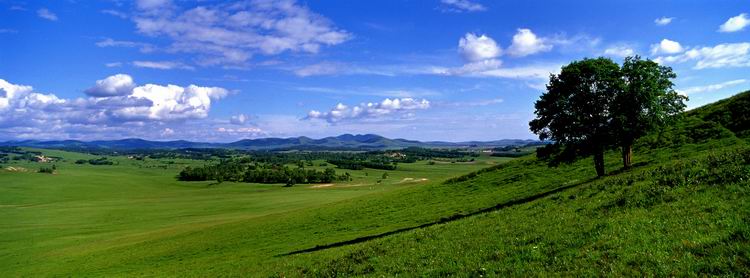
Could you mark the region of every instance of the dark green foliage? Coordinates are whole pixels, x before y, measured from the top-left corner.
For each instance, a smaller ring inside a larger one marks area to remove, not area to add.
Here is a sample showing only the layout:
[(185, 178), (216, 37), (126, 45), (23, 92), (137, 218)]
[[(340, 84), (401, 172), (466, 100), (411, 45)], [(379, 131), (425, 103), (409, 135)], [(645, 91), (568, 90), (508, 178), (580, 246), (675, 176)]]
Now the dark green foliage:
[(614, 135), (611, 124), (611, 108), (615, 97), (622, 88), (623, 82), (619, 66), (608, 58), (596, 58), (572, 62), (568, 65), (563, 67), (560, 74), (550, 76), (546, 91), (535, 104), (535, 110), (536, 118), (530, 122), (530, 127), (533, 132), (539, 135), (540, 140), (552, 140), (564, 146), (576, 146), (575, 150), (579, 150), (581, 155), (594, 155), (595, 167), (599, 176), (604, 175), (603, 152), (614, 143)]
[(340, 159), (338, 160), (328, 160), (327, 162), (331, 164), (335, 165), (339, 168), (343, 169), (360, 170), (367, 168), (386, 170), (395, 170), (397, 167), (395, 163), (383, 161), (372, 161), (350, 160), (346, 160)]
[(43, 166), (39, 168), (38, 173), (40, 173), (53, 174), (55, 170), (54, 168), (50, 167)]
[(114, 162), (109, 160), (105, 157), (100, 157), (102, 158), (92, 159), (84, 160), (86, 159), (80, 159), (75, 161), (75, 164), (88, 164), (86, 163), (93, 165), (114, 165)]
[(564, 155), (559, 161), (566, 161), (579, 156), (593, 155), (598, 176), (604, 175), (603, 154), (605, 150), (616, 147), (621, 147), (624, 168), (631, 168), (632, 148), (637, 139), (666, 124), (685, 108), (683, 101), (687, 99), (674, 91), (672, 81), (676, 76), (670, 67), (662, 66), (650, 60), (642, 60), (637, 56), (626, 58), (621, 67), (607, 58), (589, 59), (574, 62), (564, 67), (560, 74), (551, 76), (546, 92), (535, 104), (537, 118), (530, 122), (530, 128), (542, 140), (553, 140), (558, 146), (540, 149), (539, 157), (549, 158), (558, 155)]
[(187, 167), (178, 174), (177, 179), (183, 181), (203, 181), (210, 180), (239, 182), (260, 183), (283, 183), (290, 187), (296, 184), (323, 183), (328, 183), (336, 181), (347, 181), (351, 179), (348, 173), (344, 175), (336, 175), (335, 170), (328, 168), (323, 171), (313, 170), (315, 169), (293, 168), (286, 166), (267, 164), (250, 163), (240, 160), (234, 160), (230, 161), (224, 161), (215, 165), (207, 165), (200, 167)]
[(611, 112), (612, 116), (612, 128), (615, 133), (617, 144), (621, 147), (624, 168), (631, 168), (632, 148), (636, 140), (659, 127), (664, 126), (672, 120), (674, 116), (683, 111), (686, 106), (683, 102), (688, 98), (679, 94), (672, 88), (674, 84), (671, 80), (677, 77), (670, 67), (662, 66), (650, 60), (643, 60), (638, 56), (625, 58), (621, 71), (624, 83), (622, 88), (615, 97)]

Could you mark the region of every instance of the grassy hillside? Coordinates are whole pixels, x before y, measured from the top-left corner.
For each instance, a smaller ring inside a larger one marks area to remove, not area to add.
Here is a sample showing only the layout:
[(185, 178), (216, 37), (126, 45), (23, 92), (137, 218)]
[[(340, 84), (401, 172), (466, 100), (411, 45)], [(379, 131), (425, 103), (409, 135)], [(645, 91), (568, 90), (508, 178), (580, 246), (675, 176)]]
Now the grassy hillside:
[(746, 91), (729, 98), (712, 103), (685, 113), (689, 116), (700, 118), (704, 120), (714, 122), (721, 125), (735, 133), (739, 137), (750, 138), (750, 91)]
[[(749, 92), (730, 99), (691, 111), (672, 127), (644, 138), (638, 145), (635, 168), (626, 172), (616, 171), (604, 178), (592, 180), (585, 170), (591, 168), (590, 159), (550, 169), (533, 159), (511, 162), (498, 169), (481, 173), (450, 186), (466, 188), (513, 184), (507, 175), (515, 165), (524, 164), (524, 171), (563, 175), (573, 173), (569, 178), (579, 181), (568, 188), (516, 203), (470, 217), (352, 245), (291, 256), (268, 269), (278, 276), (393, 275), (437, 276), (454, 275), (480, 276), (613, 275), (617, 276), (750, 275), (750, 146), (734, 134), (747, 134), (747, 118), (723, 110), (734, 109), (749, 98)], [(608, 167), (611, 171), (619, 163), (617, 153), (611, 151), (608, 155)], [(529, 189), (538, 188), (532, 180), (527, 185)]]
[[(322, 276), (343, 275), (395, 275), (441, 276), (458, 274), (499, 276), (576, 275), (655, 275), (662, 276), (706, 274), (727, 275), (750, 274), (750, 147), (733, 140), (713, 142), (709, 151), (704, 146), (688, 145), (678, 149), (644, 153), (656, 159), (630, 171), (595, 180), (587, 180), (568, 189), (537, 199), (448, 223), (406, 232), (360, 244), (292, 256), (269, 269), (277, 274)], [(453, 185), (467, 188), (491, 181), (508, 182), (503, 170), (483, 173), (476, 178)], [(558, 170), (573, 171), (590, 165), (561, 166)]]
[[(111, 166), (60, 164), (58, 175), (1, 171), (0, 185), (0, 273), (4, 276), (254, 276), (417, 275), (436, 276), (452, 274), (477, 275), (631, 275), (748, 274), (750, 223), (749, 187), (750, 173), (750, 146), (736, 135), (745, 131), (724, 126), (728, 123), (710, 120), (706, 108), (693, 110), (670, 128), (651, 134), (638, 142), (631, 171), (620, 171), (619, 155), (614, 151), (607, 154), (606, 166), (611, 175), (597, 180), (590, 158), (553, 168), (531, 156), (513, 160), (484, 157), (475, 163), (401, 164), (384, 183), (375, 183), (382, 171), (374, 170), (354, 171), (355, 181), (323, 187), (301, 186), (289, 188), (268, 185), (189, 183), (173, 180), (180, 168), (195, 162), (179, 160), (168, 163), (153, 160), (142, 166), (123, 157), (115, 158), (120, 164)], [(71, 153), (56, 153), (70, 161), (86, 155)], [(15, 165), (32, 169), (38, 164)]]

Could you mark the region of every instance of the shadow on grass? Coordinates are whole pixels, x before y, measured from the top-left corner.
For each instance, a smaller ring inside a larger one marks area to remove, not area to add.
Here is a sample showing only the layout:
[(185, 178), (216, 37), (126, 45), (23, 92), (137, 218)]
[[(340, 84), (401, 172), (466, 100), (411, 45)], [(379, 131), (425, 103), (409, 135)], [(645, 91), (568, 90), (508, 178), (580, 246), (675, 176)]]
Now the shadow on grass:
[(457, 214), (442, 218), (436, 221), (430, 222), (416, 226), (398, 229), (374, 235), (359, 237), (354, 239), (322, 245), (318, 245), (314, 247), (290, 252), (288, 253), (276, 255), (276, 257), (307, 253), (345, 246), (369, 241), (400, 233), (446, 223), (485, 213), (491, 212), (509, 207), (526, 203), (540, 199), (556, 193), (588, 183), (598, 179), (595, 177), (587, 180), (569, 185), (565, 185), (555, 189), (541, 193), (526, 197), (498, 204), (494, 206), (481, 209), (470, 213), (462, 214)]

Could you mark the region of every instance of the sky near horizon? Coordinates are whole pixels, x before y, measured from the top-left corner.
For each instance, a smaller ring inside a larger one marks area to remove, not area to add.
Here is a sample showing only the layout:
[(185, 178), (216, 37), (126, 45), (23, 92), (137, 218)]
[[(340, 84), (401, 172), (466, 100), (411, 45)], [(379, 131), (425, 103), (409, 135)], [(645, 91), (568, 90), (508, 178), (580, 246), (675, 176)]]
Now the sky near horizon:
[(492, 1), (470, 0), (375, 1), (230, 1), (190, 0), (28, 1), (0, 0), (0, 140), (47, 139), (116, 139), (136, 137), (153, 140), (234, 141), (247, 138), (307, 136), (317, 138), (348, 133), (372, 133), (394, 138), (453, 141), (537, 138), (527, 127), (533, 116), (533, 104), (543, 92), (550, 73), (557, 73), (562, 65), (581, 58), (605, 56), (620, 62), (625, 56), (638, 54), (674, 68), (678, 76), (675, 88), (689, 97), (688, 107), (696, 107), (750, 89), (750, 1)]

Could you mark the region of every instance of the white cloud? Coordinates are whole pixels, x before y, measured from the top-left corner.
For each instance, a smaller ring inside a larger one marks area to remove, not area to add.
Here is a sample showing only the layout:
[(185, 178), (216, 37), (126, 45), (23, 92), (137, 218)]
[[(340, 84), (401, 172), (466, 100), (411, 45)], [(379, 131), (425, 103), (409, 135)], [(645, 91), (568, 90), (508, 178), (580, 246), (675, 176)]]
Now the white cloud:
[(244, 127), (234, 128), (220, 127), (216, 129), (216, 131), (222, 133), (228, 133), (236, 135), (243, 135), (248, 136), (246, 135), (255, 136), (263, 135), (265, 134), (263, 130), (257, 127)]
[(716, 84), (701, 86), (690, 87), (682, 90), (676, 90), (680, 93), (684, 95), (689, 95), (699, 93), (709, 92), (716, 91), (729, 87), (738, 85), (746, 83), (749, 80), (743, 79), (736, 79), (738, 80), (733, 80)]
[(719, 27), (719, 32), (736, 32), (742, 30), (750, 24), (750, 19), (747, 13), (742, 13), (737, 16), (732, 17)]
[(484, 68), (480, 67), (474, 67), (476, 71), (470, 71), (465, 69), (472, 68), (465, 65), (463, 67), (455, 68), (433, 67), (429, 73), (439, 75), (460, 76), (483, 77), (514, 79), (522, 79), (526, 80), (530, 79), (543, 80), (549, 78), (550, 73), (559, 73), (561, 66), (560, 64), (539, 64), (526, 66), (503, 68), (498, 66), (496, 67), (492, 67), (488, 65)]
[(493, 59), (489, 59), (487, 60), (482, 60), (474, 62), (467, 63), (460, 67), (449, 68), (439, 67), (433, 67), (430, 73), (441, 75), (456, 76), (471, 75), (488, 71), (498, 69), (502, 64), (501, 60)]
[(135, 48), (139, 48), (140, 51), (144, 53), (150, 53), (156, 50), (153, 45), (146, 43), (127, 41), (120, 41), (114, 40), (110, 38), (105, 38), (105, 39), (96, 43), (97, 47), (116, 47)]
[(112, 62), (108, 63), (105, 63), (105, 66), (111, 68), (116, 67), (120, 67), (122, 66), (122, 62)]
[(244, 114), (239, 114), (237, 115), (231, 116), (230, 121), (230, 123), (237, 125), (242, 125), (249, 121), (250, 117)]
[(513, 37), (511, 46), (508, 49), (508, 53), (513, 56), (520, 57), (526, 56), (537, 53), (541, 52), (545, 52), (551, 50), (553, 46), (545, 41), (545, 39), (537, 37), (530, 29), (522, 28), (517, 30), (517, 33)]
[(328, 112), (322, 112), (315, 110), (310, 111), (305, 119), (323, 119), (330, 123), (334, 123), (346, 120), (360, 119), (369, 120), (381, 118), (388, 116), (399, 115), (406, 115), (411, 111), (428, 109), (431, 103), (425, 99), (418, 100), (411, 98), (397, 98), (393, 99), (387, 98), (381, 102), (377, 103), (369, 102), (350, 107), (341, 103), (338, 104)]
[(660, 43), (651, 45), (651, 51), (652, 55), (661, 54), (674, 54), (682, 52), (684, 50), (680, 43), (678, 42), (667, 39), (663, 39)]
[(662, 17), (655, 19), (654, 22), (656, 25), (663, 26), (670, 24), (675, 18), (673, 17)]
[(110, 76), (104, 79), (96, 81), (96, 85), (86, 90), (85, 93), (90, 96), (99, 97), (119, 96), (131, 94), (133, 89), (135, 85), (131, 76), (124, 74), (115, 74), (117, 75)]
[(485, 11), (486, 7), (478, 3), (473, 2), (469, 0), (441, 0), (441, 3), (448, 7), (443, 9), (443, 11), (454, 12), (474, 12)]
[(125, 119), (133, 119), (140, 120), (145, 118), (152, 120), (175, 120), (195, 118), (205, 118), (208, 114), (211, 104), (211, 99), (219, 99), (227, 95), (226, 89), (215, 87), (202, 87), (191, 85), (184, 87), (173, 85), (164, 86), (152, 84), (147, 84), (133, 89), (131, 96), (137, 98), (146, 99), (151, 101), (152, 105), (148, 107), (130, 107), (119, 110), (117, 115)]
[(222, 88), (191, 85), (184, 87), (173, 85), (164, 86), (151, 84), (136, 87), (129, 75), (119, 74), (98, 81), (87, 93), (96, 96), (88, 98), (62, 99), (53, 94), (47, 94), (34, 92), (32, 86), (16, 85), (0, 79), (0, 130), (4, 138), (65, 138), (69, 134), (78, 134), (84, 136), (90, 133), (107, 134), (111, 131), (131, 135), (136, 129), (145, 132), (140, 134), (159, 134), (166, 124), (206, 118), (213, 100), (219, 99), (227, 95), (227, 91)]
[(625, 57), (632, 56), (636, 54), (635, 50), (631, 47), (627, 45), (614, 45), (604, 50), (604, 55), (618, 57)]
[(45, 8), (40, 8), (42, 9), (37, 10), (37, 15), (41, 18), (46, 19), (52, 21), (57, 21), (58, 19), (57, 15)]
[(168, 6), (169, 6), (173, 3), (169, 0), (137, 0), (136, 5), (139, 9), (144, 10), (149, 10), (161, 8)]
[(118, 17), (122, 19), (127, 19), (128, 17), (128, 15), (126, 13), (115, 10), (107, 9), (103, 10), (101, 10), (102, 13), (107, 14)]
[[(211, 6), (200, 6), (188, 10), (171, 13), (142, 13), (135, 16), (134, 20), (138, 33), (154, 37), (166, 37), (172, 41), (168, 51), (198, 54), (199, 63), (205, 65), (244, 65), (253, 54), (275, 55), (286, 52), (318, 53), (321, 47), (336, 45), (350, 39), (352, 35), (335, 27), (328, 19), (291, 0), (272, 1), (266, 0), (245, 2), (222, 3)], [(138, 3), (141, 9), (152, 6), (150, 1), (144, 1), (150, 3)]]
[(58, 103), (61, 101), (55, 96), (36, 93), (32, 92), (33, 88), (30, 86), (12, 84), (0, 78), (0, 112), (6, 112), (14, 110), (24, 110), (30, 107), (38, 107), (45, 106), (49, 104)]
[(136, 67), (164, 70), (178, 69), (193, 70), (194, 67), (184, 64), (180, 62), (166, 61), (135, 61), (131, 63)]
[(467, 33), (464, 37), (460, 39), (458, 49), (463, 58), (471, 62), (479, 61), (488, 59), (492, 59), (501, 55), (501, 49), (493, 39), (485, 35), (478, 36), (472, 33)]
[(493, 99), (480, 100), (472, 101), (455, 101), (443, 104), (443, 105), (448, 106), (454, 106), (458, 107), (465, 106), (469, 107), (486, 106), (503, 103), (502, 102), (505, 100), (498, 98)]
[(750, 43), (744, 42), (742, 43), (729, 43), (721, 44), (711, 47), (695, 47), (690, 49), (679, 55), (657, 57), (654, 61), (661, 63), (681, 63), (689, 61), (697, 61), (693, 69), (719, 68), (736, 67), (750, 67)]
[(320, 63), (304, 66), (300, 68), (295, 69), (294, 72), (297, 76), (304, 77), (310, 76), (327, 75), (333, 75), (338, 73), (343, 66), (342, 64), (327, 62)]

